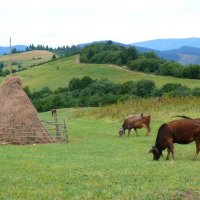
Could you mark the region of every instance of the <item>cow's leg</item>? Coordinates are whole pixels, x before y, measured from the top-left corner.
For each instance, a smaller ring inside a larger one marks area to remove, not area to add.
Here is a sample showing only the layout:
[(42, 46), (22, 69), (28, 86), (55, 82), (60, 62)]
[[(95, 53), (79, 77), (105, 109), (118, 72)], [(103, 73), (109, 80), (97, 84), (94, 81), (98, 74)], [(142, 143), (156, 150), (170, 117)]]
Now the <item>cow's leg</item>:
[(128, 138), (130, 135), (131, 129), (128, 129)]
[(170, 151), (168, 147), (167, 150), (167, 155), (166, 160), (169, 160), (170, 156)]
[(134, 128), (136, 135), (137, 137), (138, 135), (137, 130), (138, 129)]
[(174, 149), (174, 144), (172, 143), (170, 143), (168, 148), (169, 150), (172, 154), (173, 160), (175, 160)]
[(196, 153), (193, 159), (193, 160), (197, 160), (196, 159), (199, 153), (200, 149), (200, 141), (196, 140), (198, 141), (194, 141), (196, 142)]
[(147, 136), (149, 136), (151, 131), (151, 128), (148, 124), (147, 129)]
[(171, 151), (173, 159), (174, 160), (175, 160), (174, 147), (173, 143), (171, 146)]

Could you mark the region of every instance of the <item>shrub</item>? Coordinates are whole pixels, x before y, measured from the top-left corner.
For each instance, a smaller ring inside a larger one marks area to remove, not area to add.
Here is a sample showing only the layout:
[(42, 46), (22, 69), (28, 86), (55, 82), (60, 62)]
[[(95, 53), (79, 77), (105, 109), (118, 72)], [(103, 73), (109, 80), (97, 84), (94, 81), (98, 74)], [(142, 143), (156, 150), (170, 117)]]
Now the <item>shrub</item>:
[(183, 71), (183, 77), (188, 78), (195, 79), (199, 79), (200, 77), (200, 66), (196, 65), (190, 65), (186, 67), (185, 67)]
[(78, 78), (74, 78), (70, 80), (68, 87), (70, 91), (77, 90), (79, 90), (81, 87), (81, 80)]
[(122, 83), (120, 86), (120, 94), (124, 95), (127, 94), (135, 94), (136, 92), (135, 93), (136, 87), (136, 83), (132, 81), (127, 81), (129, 82)]
[(153, 81), (149, 80), (140, 80), (142, 81), (138, 81), (136, 84), (136, 94), (134, 94), (140, 97), (150, 97), (152, 94), (155, 88), (155, 83)]
[(182, 85), (180, 84), (168, 83), (164, 85), (163, 85), (161, 89), (160, 89), (158, 93), (159, 93), (159, 96), (163, 96), (162, 95), (170, 92), (175, 90), (180, 87), (182, 87)]
[(112, 104), (116, 103), (118, 99), (118, 95), (115, 95), (110, 93), (108, 94), (103, 96), (101, 100), (101, 104), (104, 105), (108, 104)]
[(192, 95), (195, 96), (200, 96), (200, 88), (199, 87), (195, 87), (192, 91)]
[(180, 87), (179, 87), (172, 91), (168, 93), (168, 96), (173, 97), (178, 97), (187, 96), (191, 96), (191, 89), (188, 88), (184, 86)]
[(94, 81), (93, 79), (88, 76), (84, 76), (80, 81), (80, 89), (83, 89), (91, 85)]

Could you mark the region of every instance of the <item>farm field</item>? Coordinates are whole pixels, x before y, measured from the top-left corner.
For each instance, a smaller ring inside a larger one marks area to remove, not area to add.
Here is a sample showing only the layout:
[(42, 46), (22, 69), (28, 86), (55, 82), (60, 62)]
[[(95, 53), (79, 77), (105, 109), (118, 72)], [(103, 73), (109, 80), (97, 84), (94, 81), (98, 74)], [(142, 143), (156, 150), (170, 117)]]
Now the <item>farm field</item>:
[[(58, 59), (54, 61), (22, 71), (16, 74), (20, 76), (23, 82), (23, 86), (29, 86), (31, 91), (36, 91), (43, 88), (43, 87), (47, 86), (52, 89), (56, 89), (59, 87), (67, 87), (69, 82), (73, 78), (81, 78), (84, 76), (89, 76), (94, 79), (106, 78), (117, 83), (122, 83), (128, 81), (137, 81), (143, 79), (153, 80), (158, 87), (160, 87), (165, 84), (170, 82), (171, 83), (180, 83), (187, 86), (191, 88), (198, 87), (200, 84), (200, 80), (175, 78), (175, 77), (160, 76), (138, 72), (128, 70), (125, 68), (112, 65), (104, 64), (87, 64), (79, 63), (78, 55), (70, 57)], [(2, 82), (3, 78), (1, 76), (0, 81)]]
[[(195, 153), (195, 144), (181, 145), (175, 144), (175, 149), (176, 161), (165, 161), (166, 151), (164, 153), (164, 157), (157, 161), (152, 160), (152, 154), (147, 153), (155, 141), (158, 127), (163, 123), (174, 119), (173, 116), (180, 114), (198, 118), (200, 110), (200, 98), (183, 98), (179, 99), (166, 99), (162, 102), (158, 103), (156, 99), (132, 101), (115, 105), (98, 108), (75, 108), (58, 110), (59, 121), (66, 117), (70, 139), (70, 144), (33, 145), (21, 146), (0, 146), (0, 163), (1, 161), (0, 169), (1, 173), (0, 178), (0, 199), (137, 199), (200, 199), (200, 179), (198, 175), (200, 162), (200, 156), (196, 162), (192, 160)], [(124, 115), (144, 112), (152, 114), (152, 135), (147, 138), (145, 129), (138, 130), (139, 136), (138, 138), (132, 130), (131, 136), (118, 137), (117, 133), (123, 121)], [(45, 113), (40, 113), (40, 118), (44, 120), (53, 120), (49, 111)]]
[[(12, 56), (12, 60), (14, 64), (13, 63), (13, 68), (17, 68), (17, 64), (16, 66), (15, 63), (21, 63), (22, 67), (24, 68), (24, 67), (28, 68), (34, 65), (48, 61), (52, 59), (53, 53), (48, 51), (42, 50), (32, 50), (34, 51), (29, 51), (21, 53), (13, 54)], [(9, 69), (10, 63), (10, 55), (1, 55), (0, 58), (0, 62), (2, 62), (6, 65), (8, 66), (3, 69)]]

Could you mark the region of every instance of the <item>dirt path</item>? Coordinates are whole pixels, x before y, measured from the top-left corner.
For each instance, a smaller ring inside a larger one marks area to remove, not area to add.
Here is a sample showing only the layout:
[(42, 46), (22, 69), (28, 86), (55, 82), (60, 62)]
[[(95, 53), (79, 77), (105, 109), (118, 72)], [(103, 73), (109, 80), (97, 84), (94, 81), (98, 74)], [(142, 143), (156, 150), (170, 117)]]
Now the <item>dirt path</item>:
[(80, 64), (80, 56), (79, 54), (76, 58), (75, 62), (76, 64)]

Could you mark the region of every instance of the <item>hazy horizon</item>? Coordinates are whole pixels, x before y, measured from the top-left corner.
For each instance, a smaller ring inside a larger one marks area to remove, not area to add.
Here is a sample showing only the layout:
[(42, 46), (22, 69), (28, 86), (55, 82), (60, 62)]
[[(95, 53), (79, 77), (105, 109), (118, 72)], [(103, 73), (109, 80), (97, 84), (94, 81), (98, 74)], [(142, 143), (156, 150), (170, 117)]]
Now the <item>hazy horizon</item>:
[(85, 43), (89, 43), (95, 41), (110, 40), (126, 44), (158, 39), (175, 38), (192, 38), (190, 37), (200, 38), (200, 32), (197, 25), (200, 14), (199, 9), (200, 5), (200, 1), (196, 0), (170, 0), (166, 1), (156, 0), (151, 1), (147, 0), (135, 1), (137, 0), (126, 0), (122, 1), (114, 0), (104, 0), (100, 1), (94, 0), (76, 0), (72, 1), (66, 0), (45, 0), (41, 1), (37, 0), (32, 0), (28, 1), (24, 0), (17, 1), (11, 0), (6, 0), (1, 6), (1, 29), (0, 46), (8, 46), (10, 35), (12, 38), (12, 45), (30, 45), (30, 43), (35, 45), (40, 44), (48, 45), (52, 47), (67, 45), (75, 45)]

